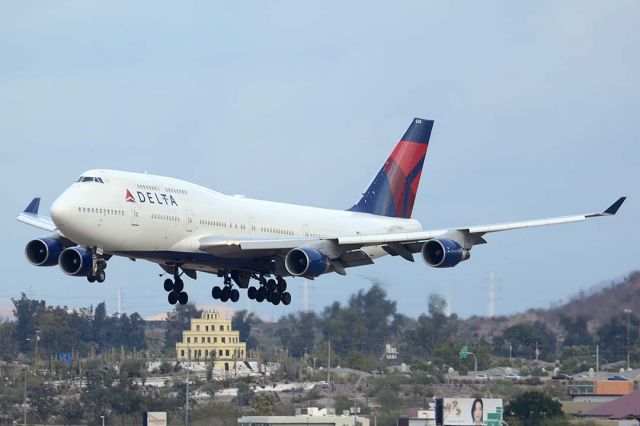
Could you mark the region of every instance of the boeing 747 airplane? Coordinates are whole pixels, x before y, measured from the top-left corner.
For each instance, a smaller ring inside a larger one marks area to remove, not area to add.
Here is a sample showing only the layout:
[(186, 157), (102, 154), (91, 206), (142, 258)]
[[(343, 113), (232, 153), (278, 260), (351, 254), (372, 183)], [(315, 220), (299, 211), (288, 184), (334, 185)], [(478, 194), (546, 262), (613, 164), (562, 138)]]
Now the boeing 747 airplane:
[(48, 236), (30, 241), (24, 250), (28, 261), (37, 267), (58, 265), (66, 275), (86, 277), (90, 282), (104, 282), (107, 263), (114, 255), (156, 263), (174, 278), (163, 281), (169, 304), (187, 304), (188, 298), (181, 275), (196, 279), (198, 271), (216, 275), (222, 279), (222, 285), (212, 287), (212, 297), (224, 301), (239, 301), (239, 288), (247, 289), (249, 299), (287, 305), (291, 302), (285, 277), (302, 277), (313, 279), (328, 273), (346, 274), (347, 269), (371, 264), (380, 256), (391, 255), (413, 262), (415, 253), (419, 253), (426, 264), (436, 268), (453, 267), (469, 258), (473, 245), (486, 243), (484, 235), (494, 232), (582, 221), (594, 217), (615, 215), (626, 198), (621, 197), (603, 212), (510, 223), (436, 230), (423, 230), (421, 224), (411, 216), (434, 121), (415, 118), (359, 201), (347, 210), (334, 210), (279, 203), (226, 195), (204, 187), (174, 178), (111, 170), (93, 169), (84, 173), (53, 202), (49, 217), (38, 214), (40, 198), (34, 198), (17, 220), (50, 232)]

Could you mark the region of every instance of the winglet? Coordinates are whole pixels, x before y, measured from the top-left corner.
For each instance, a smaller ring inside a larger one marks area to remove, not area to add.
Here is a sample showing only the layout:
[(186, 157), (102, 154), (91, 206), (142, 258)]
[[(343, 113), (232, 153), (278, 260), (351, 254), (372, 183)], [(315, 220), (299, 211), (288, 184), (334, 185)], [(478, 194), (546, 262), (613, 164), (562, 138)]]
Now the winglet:
[(35, 197), (29, 204), (24, 211), (24, 213), (30, 213), (36, 215), (38, 214), (39, 207), (40, 201), (40, 197)]
[(626, 195), (625, 197), (621, 197), (603, 212), (604, 215), (615, 215), (619, 209), (626, 199)]

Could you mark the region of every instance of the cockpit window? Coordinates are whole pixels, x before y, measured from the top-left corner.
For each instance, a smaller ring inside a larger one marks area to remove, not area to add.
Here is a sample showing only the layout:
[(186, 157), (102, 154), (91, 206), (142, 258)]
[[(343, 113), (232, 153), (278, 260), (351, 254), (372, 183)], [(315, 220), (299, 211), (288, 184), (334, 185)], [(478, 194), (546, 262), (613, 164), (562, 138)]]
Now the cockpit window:
[(76, 182), (91, 182), (104, 183), (103, 179), (99, 177), (80, 176), (77, 180)]

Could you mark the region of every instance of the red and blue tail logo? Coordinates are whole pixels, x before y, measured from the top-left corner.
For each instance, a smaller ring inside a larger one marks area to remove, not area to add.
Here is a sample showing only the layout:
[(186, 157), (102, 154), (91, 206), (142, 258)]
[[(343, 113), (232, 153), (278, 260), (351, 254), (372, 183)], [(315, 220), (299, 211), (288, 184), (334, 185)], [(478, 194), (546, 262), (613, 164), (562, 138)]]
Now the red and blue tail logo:
[(410, 218), (411, 216), (432, 129), (434, 121), (416, 118), (405, 133), (359, 202), (348, 210), (386, 216), (404, 218)]

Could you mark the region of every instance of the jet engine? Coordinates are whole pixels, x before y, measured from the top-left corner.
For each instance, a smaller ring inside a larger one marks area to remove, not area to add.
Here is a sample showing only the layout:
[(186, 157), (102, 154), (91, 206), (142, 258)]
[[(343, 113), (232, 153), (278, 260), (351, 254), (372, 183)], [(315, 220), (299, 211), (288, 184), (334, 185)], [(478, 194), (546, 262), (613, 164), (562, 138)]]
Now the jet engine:
[(421, 252), (422, 257), (426, 264), (432, 267), (441, 268), (451, 267), (455, 266), (462, 261), (469, 259), (470, 255), (469, 250), (462, 248), (457, 242), (447, 239), (433, 239), (425, 242), (422, 247)]
[(25, 255), (30, 263), (36, 266), (52, 266), (58, 264), (59, 257), (64, 248), (64, 246), (60, 240), (53, 238), (41, 238), (32, 240), (25, 246)]
[(285, 258), (285, 266), (288, 272), (294, 276), (300, 276), (312, 278), (328, 272), (331, 266), (331, 262), (328, 257), (316, 249), (308, 247), (303, 247), (301, 248), (295, 248), (289, 251)]
[(92, 255), (85, 247), (79, 246), (69, 247), (62, 251), (59, 258), (59, 265), (65, 274), (75, 276), (86, 276), (91, 272), (92, 264)]

